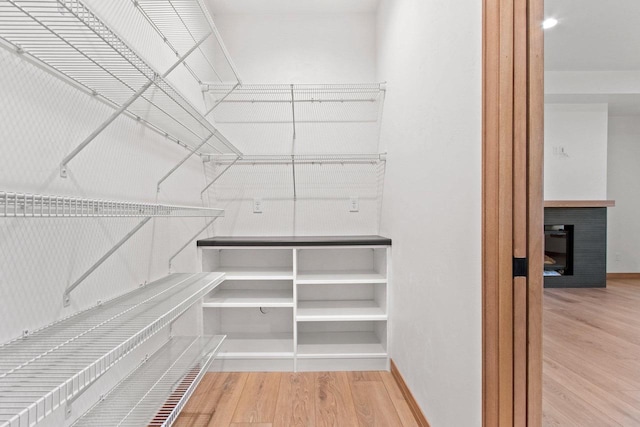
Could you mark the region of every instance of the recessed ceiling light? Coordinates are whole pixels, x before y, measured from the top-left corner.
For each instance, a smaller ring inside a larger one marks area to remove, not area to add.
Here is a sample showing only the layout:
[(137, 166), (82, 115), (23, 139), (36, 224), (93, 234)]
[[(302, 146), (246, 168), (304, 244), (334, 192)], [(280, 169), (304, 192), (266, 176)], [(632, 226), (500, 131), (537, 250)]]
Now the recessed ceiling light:
[(548, 18), (544, 20), (542, 24), (543, 29), (548, 29), (553, 27), (557, 25), (558, 24), (558, 20), (554, 18)]

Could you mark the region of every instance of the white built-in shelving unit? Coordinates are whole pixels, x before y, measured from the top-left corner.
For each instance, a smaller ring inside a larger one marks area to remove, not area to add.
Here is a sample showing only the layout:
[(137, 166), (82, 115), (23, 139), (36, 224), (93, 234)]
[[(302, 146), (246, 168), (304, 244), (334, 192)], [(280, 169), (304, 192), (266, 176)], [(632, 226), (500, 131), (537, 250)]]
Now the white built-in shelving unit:
[[(76, 399), (134, 350), (166, 327), (170, 325), (224, 280), (224, 275), (219, 273), (201, 273), (197, 274), (173, 274), (121, 296), (32, 332), (25, 331), (24, 336), (0, 346), (0, 426), (20, 427), (32, 426), (42, 421), (48, 416)], [(133, 408), (137, 401), (124, 402)]]
[(206, 334), (226, 334), (227, 338), (214, 365), (216, 370), (290, 370), (299, 371), (323, 369), (346, 370), (388, 369), (388, 338), (390, 282), (390, 240), (378, 237), (363, 243), (345, 236), (341, 244), (327, 246), (320, 243), (310, 246), (304, 237), (294, 238), (237, 238), (227, 237), (206, 239), (198, 241), (203, 271), (225, 272), (226, 280), (203, 300), (203, 327)]

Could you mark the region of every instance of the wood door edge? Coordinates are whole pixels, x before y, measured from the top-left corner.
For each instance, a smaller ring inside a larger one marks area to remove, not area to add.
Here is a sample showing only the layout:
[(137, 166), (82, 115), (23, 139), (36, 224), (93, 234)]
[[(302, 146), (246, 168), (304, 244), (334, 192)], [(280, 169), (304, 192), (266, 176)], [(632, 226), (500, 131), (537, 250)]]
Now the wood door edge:
[(394, 379), (407, 403), (419, 427), (430, 427), (429, 423), (407, 385), (392, 358), (390, 361), (390, 371)]

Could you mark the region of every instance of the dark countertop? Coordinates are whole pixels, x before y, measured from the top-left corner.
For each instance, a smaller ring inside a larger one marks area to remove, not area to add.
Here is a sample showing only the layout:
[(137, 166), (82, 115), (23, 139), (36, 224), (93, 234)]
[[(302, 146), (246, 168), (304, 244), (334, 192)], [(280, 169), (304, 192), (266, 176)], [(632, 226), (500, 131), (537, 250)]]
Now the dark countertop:
[(197, 241), (197, 246), (201, 247), (216, 246), (321, 246), (352, 246), (391, 245), (391, 239), (385, 237), (374, 235), (369, 235), (363, 236), (359, 235), (357, 236), (239, 236), (235, 237), (229, 236), (219, 236), (211, 238), (203, 239)]

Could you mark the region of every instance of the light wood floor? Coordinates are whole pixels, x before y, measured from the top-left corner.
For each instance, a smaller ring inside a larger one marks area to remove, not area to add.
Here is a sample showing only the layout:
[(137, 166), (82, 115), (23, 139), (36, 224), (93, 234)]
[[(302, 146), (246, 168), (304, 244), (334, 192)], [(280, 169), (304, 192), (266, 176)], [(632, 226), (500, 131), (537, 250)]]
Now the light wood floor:
[(195, 426), (202, 427), (334, 427), (378, 426), (382, 427), (417, 426), (414, 418), (390, 372), (316, 372), (310, 373), (207, 373), (182, 412), (175, 425), (179, 427)]
[(544, 324), (543, 409), (545, 426), (598, 426), (640, 426), (640, 280), (609, 280), (606, 289), (545, 289), (544, 294)]

